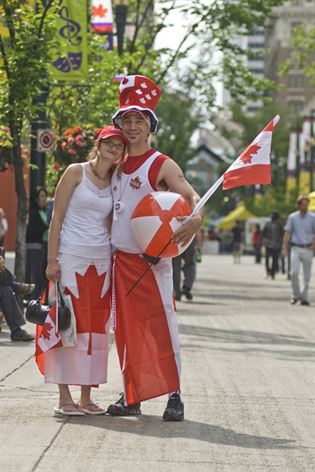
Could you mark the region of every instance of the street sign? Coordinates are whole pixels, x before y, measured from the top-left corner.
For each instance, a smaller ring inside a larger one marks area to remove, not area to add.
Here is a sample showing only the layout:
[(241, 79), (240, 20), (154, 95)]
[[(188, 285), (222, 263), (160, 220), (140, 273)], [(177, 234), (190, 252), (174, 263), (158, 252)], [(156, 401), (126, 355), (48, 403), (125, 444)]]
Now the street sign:
[(55, 139), (55, 135), (51, 130), (47, 129), (38, 129), (37, 132), (37, 151), (40, 152), (46, 152), (52, 150), (54, 146)]

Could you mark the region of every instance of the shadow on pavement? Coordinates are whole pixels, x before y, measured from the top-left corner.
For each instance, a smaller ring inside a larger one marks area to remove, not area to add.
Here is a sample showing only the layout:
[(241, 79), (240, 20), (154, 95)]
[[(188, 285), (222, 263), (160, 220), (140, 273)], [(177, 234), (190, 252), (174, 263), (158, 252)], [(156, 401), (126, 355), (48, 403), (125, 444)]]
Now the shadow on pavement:
[(272, 333), (249, 330), (229, 330), (199, 326), (179, 324), (179, 333), (190, 336), (195, 336), (209, 339), (210, 340), (217, 340), (229, 343), (256, 344), (262, 344), (301, 347), (309, 348), (310, 349), (315, 348), (315, 343), (304, 340), (304, 338), (300, 336), (289, 336), (277, 333)]
[(80, 418), (80, 420), (72, 418), (68, 422), (72, 424), (93, 426), (106, 430), (139, 435), (164, 438), (185, 438), (208, 442), (208, 443), (226, 445), (254, 449), (296, 449), (295, 440), (268, 437), (239, 433), (233, 430), (217, 426), (186, 419), (184, 422), (176, 423), (171, 423), (163, 422), (160, 417), (149, 415), (141, 415), (140, 417), (134, 418), (112, 417), (108, 416), (95, 418), (87, 417)]

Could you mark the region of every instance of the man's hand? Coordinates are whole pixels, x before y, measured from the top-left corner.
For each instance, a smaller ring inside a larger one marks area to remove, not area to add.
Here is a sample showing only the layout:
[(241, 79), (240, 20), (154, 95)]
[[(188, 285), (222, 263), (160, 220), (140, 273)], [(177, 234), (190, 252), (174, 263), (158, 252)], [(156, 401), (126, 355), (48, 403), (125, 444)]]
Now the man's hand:
[[(198, 231), (201, 225), (202, 221), (202, 217), (200, 214), (196, 214), (194, 217), (190, 218), (188, 222), (183, 224), (182, 226), (175, 231), (172, 237), (172, 241), (183, 246), (189, 243), (189, 242)], [(177, 221), (185, 221), (187, 217), (177, 217)]]
[(288, 257), (288, 247), (286, 246), (282, 248), (282, 256), (284, 257)]
[(0, 272), (3, 272), (5, 269), (5, 261), (3, 257), (1, 255), (0, 258)]

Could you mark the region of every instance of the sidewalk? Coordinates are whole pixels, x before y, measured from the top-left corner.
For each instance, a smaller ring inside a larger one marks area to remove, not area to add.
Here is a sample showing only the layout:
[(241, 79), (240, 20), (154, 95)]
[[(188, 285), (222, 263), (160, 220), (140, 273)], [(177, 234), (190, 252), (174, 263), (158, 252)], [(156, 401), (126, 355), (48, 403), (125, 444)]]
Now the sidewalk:
[[(233, 265), (231, 256), (205, 256), (198, 266), (198, 280), (195, 286), (193, 303), (178, 302), (178, 317), (183, 363), (182, 382), (186, 420), (182, 423), (166, 423), (161, 420), (166, 401), (165, 397), (145, 402), (142, 406), (143, 416), (136, 418), (91, 417), (65, 419), (53, 416), (53, 408), (57, 403), (57, 387), (44, 383), (34, 364), (33, 345), (10, 343), (7, 328), (0, 333), (0, 378), (1, 412), (0, 435), (1, 444), (0, 470), (4, 472), (148, 472), (312, 472), (315, 468), (314, 411), (315, 384), (314, 367), (315, 276), (314, 271), (310, 293), (311, 307), (290, 306), (290, 287), (285, 275), (279, 275), (276, 280), (264, 280), (264, 267), (255, 265), (252, 257), (243, 257), (241, 265)], [(120, 376), (114, 344), (110, 354), (109, 383), (94, 392), (96, 401), (105, 406), (114, 401), (121, 390)], [(74, 397), (78, 399), (78, 388), (74, 388)]]

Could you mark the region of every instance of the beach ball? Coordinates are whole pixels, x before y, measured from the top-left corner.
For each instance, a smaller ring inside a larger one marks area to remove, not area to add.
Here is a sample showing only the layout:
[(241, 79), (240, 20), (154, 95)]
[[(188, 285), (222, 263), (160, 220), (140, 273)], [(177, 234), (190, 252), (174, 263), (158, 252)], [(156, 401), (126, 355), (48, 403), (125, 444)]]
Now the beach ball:
[(147, 195), (138, 203), (131, 216), (131, 225), (134, 238), (141, 249), (147, 256), (166, 258), (175, 257), (182, 253), (189, 245), (191, 240), (187, 245), (183, 246), (172, 242), (168, 244), (173, 234), (183, 223), (177, 220), (177, 216), (187, 216), (191, 214), (191, 210), (187, 202), (180, 194), (165, 191), (163, 192), (153, 192)]

